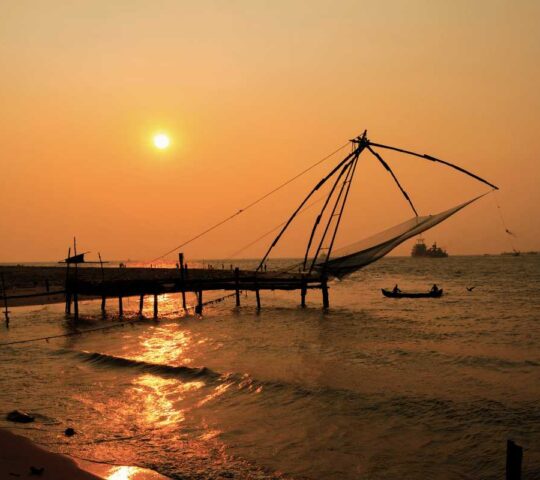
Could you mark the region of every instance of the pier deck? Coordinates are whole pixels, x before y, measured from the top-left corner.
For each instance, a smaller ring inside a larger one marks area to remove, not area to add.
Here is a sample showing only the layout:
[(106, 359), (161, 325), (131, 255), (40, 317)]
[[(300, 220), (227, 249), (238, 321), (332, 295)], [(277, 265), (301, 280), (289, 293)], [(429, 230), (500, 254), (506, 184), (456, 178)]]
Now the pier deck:
[(142, 302), (145, 295), (155, 296), (167, 293), (181, 293), (192, 292), (197, 294), (198, 302), (202, 313), (202, 295), (204, 291), (233, 291), (237, 293), (237, 306), (240, 291), (255, 291), (257, 298), (257, 306), (260, 307), (260, 291), (269, 290), (301, 290), (301, 304), (305, 306), (305, 296), (308, 289), (323, 289), (323, 299), (327, 307), (327, 288), (325, 279), (318, 274), (304, 275), (299, 273), (263, 272), (223, 269), (137, 268), (106, 268), (79, 266), (76, 272), (73, 266), (68, 269), (63, 267), (17, 266), (1, 266), (0, 271), (4, 278), (6, 291), (2, 293), (9, 306), (52, 303), (66, 301), (66, 312), (71, 313), (71, 303), (75, 301), (75, 314), (78, 315), (78, 300), (80, 296), (102, 299), (102, 309), (109, 298), (118, 298), (121, 304), (122, 297), (139, 296)]

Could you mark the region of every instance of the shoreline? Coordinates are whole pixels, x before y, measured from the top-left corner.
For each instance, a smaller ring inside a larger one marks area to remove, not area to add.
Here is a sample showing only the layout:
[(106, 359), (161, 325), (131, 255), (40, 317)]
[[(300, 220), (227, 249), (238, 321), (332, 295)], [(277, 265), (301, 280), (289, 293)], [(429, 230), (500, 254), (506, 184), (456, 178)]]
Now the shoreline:
[[(169, 480), (169, 478), (151, 470), (133, 466), (111, 465), (76, 459), (62, 454), (51, 452), (36, 444), (26, 437), (16, 434), (5, 428), (0, 428), (0, 480), (8, 479), (25, 478), (29, 476), (35, 476), (42, 479), (59, 480), (103, 480), (115, 478), (128, 478), (132, 480)], [(42, 473), (32, 473), (32, 468), (36, 472)]]

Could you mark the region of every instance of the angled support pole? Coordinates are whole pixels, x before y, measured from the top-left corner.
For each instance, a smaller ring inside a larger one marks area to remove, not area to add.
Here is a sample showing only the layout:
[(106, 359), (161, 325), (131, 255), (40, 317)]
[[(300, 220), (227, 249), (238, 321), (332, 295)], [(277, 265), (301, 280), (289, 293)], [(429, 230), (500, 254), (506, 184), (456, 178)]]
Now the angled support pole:
[(435, 162), (443, 164), (459, 171), (487, 185), (496, 190), (500, 189), (495, 185), (482, 178), (463, 168), (446, 161), (437, 158), (427, 154), (421, 154), (403, 149), (386, 145), (370, 142), (370, 146), (375, 147), (387, 149), (410, 155), (429, 160)]
[(261, 260), (256, 270), (256, 271), (260, 271), (269, 255), (291, 223), (307, 202), (312, 196), (316, 192), (337, 172), (347, 163), (361, 152), (365, 146), (364, 142), (367, 141), (366, 132), (364, 132), (363, 136), (353, 140), (353, 143), (358, 143), (358, 146), (332, 169), (324, 178), (320, 180), (304, 199), (290, 217), (278, 234)]
[(414, 213), (418, 218), (418, 214), (409, 196), (402, 186), (399, 181), (390, 167), (379, 154), (375, 151), (368, 145), (367, 147), (370, 152), (377, 158), (382, 165), (390, 174), (394, 180), (403, 195), (410, 205)]

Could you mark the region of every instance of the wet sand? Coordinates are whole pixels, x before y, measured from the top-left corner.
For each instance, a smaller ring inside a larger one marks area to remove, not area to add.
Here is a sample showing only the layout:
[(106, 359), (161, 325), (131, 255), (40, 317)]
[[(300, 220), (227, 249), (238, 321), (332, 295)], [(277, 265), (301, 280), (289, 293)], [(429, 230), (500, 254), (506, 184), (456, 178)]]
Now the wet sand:
[[(107, 464), (101, 464), (85, 461), (76, 461), (66, 456), (48, 451), (38, 446), (29, 440), (4, 429), (0, 429), (0, 480), (33, 477), (54, 480), (101, 480), (109, 478), (128, 478), (132, 480), (167, 480), (167, 478), (155, 472), (137, 467), (125, 466), (115, 466)], [(35, 469), (33, 474), (31, 468)]]

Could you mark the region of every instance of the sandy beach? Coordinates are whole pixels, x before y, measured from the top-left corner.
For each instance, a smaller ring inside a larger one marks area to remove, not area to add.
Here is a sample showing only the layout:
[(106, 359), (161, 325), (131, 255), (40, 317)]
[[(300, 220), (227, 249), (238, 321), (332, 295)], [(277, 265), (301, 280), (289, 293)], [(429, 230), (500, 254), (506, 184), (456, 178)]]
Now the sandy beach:
[(134, 480), (166, 480), (167, 478), (155, 472), (142, 468), (130, 466), (119, 466), (75, 460), (66, 456), (48, 451), (38, 446), (28, 439), (4, 429), (0, 429), (0, 480), (8, 479), (25, 478), (29, 476), (34, 476), (42, 479), (61, 480), (97, 480), (123, 478)]

